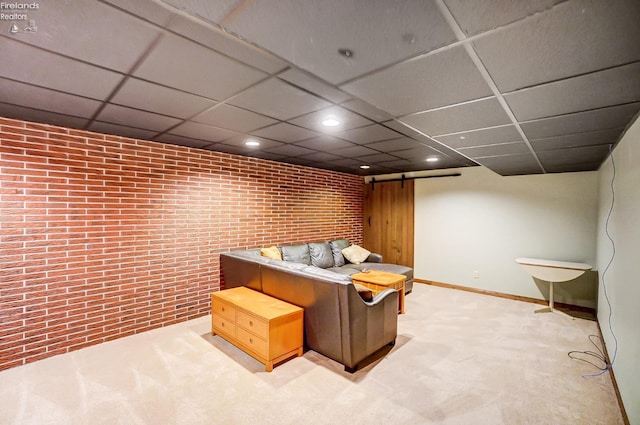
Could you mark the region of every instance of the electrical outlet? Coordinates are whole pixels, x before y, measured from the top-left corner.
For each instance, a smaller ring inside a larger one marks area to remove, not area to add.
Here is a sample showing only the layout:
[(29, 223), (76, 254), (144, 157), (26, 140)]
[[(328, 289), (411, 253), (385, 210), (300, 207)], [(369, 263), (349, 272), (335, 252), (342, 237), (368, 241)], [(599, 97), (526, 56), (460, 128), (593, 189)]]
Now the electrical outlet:
[(473, 273), (473, 278), (475, 279), (479, 279), (479, 271), (475, 270)]

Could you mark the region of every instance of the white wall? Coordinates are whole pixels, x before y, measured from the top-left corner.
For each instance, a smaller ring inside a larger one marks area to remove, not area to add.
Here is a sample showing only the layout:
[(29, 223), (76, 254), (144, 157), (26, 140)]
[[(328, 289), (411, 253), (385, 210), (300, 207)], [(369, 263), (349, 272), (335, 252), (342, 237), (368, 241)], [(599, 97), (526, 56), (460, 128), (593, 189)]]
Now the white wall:
[(598, 317), (610, 357), (614, 355), (615, 343), (610, 331), (608, 317), (610, 311), (603, 291), (605, 285), (611, 302), (612, 328), (619, 342), (618, 352), (613, 368), (621, 395), (631, 424), (640, 424), (640, 321), (640, 161), (640, 118), (631, 126), (614, 151), (613, 156), (616, 172), (614, 183), (615, 196), (614, 205), (609, 223), (608, 230), (615, 244), (615, 256), (608, 271), (603, 274), (612, 257), (613, 249), (605, 231), (606, 219), (612, 202), (611, 182), (613, 174), (613, 166), (609, 158), (600, 169), (599, 177), (600, 201), (598, 219), (597, 263), (600, 270)]
[[(462, 177), (415, 180), (415, 274), (416, 278), (541, 299), (548, 297), (548, 284), (535, 281), (513, 260), (518, 257), (542, 258), (590, 263), (595, 266), (598, 202), (598, 172), (569, 173), (502, 177), (483, 167), (461, 168)], [(556, 301), (596, 308), (596, 273), (591, 273), (575, 282), (556, 285)], [(478, 271), (479, 278), (474, 278), (474, 271)]]

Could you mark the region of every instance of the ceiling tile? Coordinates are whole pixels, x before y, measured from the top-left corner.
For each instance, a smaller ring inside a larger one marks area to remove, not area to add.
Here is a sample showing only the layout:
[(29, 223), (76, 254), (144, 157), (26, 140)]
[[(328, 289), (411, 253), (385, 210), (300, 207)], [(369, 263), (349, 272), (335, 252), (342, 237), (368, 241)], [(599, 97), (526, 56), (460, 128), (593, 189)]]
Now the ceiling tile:
[(211, 125), (239, 132), (247, 132), (276, 123), (277, 121), (259, 114), (225, 104), (221, 104), (194, 117), (193, 121)]
[(411, 60), (394, 66), (352, 82), (341, 87), (346, 91), (371, 104), (396, 116), (417, 112), (493, 95), (491, 90), (463, 47), (456, 47), (445, 51)]
[(505, 95), (505, 99), (518, 120), (524, 121), (615, 105), (632, 102), (640, 100), (640, 62), (632, 64), (538, 86), (521, 90)]
[(307, 154), (300, 156), (300, 158), (306, 159), (311, 161), (320, 162), (325, 162), (333, 160), (340, 159), (341, 157), (337, 155), (327, 152), (322, 152), (318, 151), (313, 153)]
[(424, 161), (427, 157), (436, 156), (440, 156), (441, 154), (440, 152), (429, 147), (424, 146), (422, 147), (405, 150), (397, 151), (393, 151), (393, 155), (397, 157), (414, 161)]
[(398, 158), (392, 155), (384, 153), (376, 153), (376, 154), (361, 156), (359, 156), (356, 158), (366, 163), (375, 164), (375, 163), (379, 163), (387, 161), (393, 161), (398, 160)]
[(274, 125), (250, 132), (254, 135), (285, 142), (294, 142), (318, 136), (319, 133), (297, 126), (286, 123), (279, 123)]
[(77, 61), (27, 45), (18, 42), (0, 35), (0, 48), (3, 64), (11, 64), (11, 66), (0, 66), (0, 76), (11, 79), (56, 90), (100, 100), (106, 99), (122, 79), (120, 74)]
[[(336, 134), (342, 131), (371, 124), (371, 121), (343, 108), (336, 106), (331, 107), (302, 116), (289, 121), (290, 123), (314, 130), (324, 133), (332, 134)], [(333, 127), (326, 127), (320, 122), (329, 117), (333, 117), (340, 121), (340, 125)]]
[[(236, 135), (219, 143), (222, 144), (236, 146), (244, 149), (248, 151), (264, 150), (284, 145), (283, 143), (276, 141), (264, 138), (256, 138), (251, 136), (243, 135)], [(254, 147), (249, 147), (244, 144), (249, 139), (256, 140), (260, 142), (260, 146)]]
[(357, 99), (352, 99), (348, 101), (341, 104), (341, 106), (352, 111), (357, 113), (374, 121), (379, 122), (386, 121), (391, 119), (394, 117), (392, 115), (365, 102), (361, 100)]
[[(169, 28), (177, 33), (182, 35), (214, 50), (250, 66), (271, 74), (276, 73), (284, 69), (289, 65), (286, 62), (267, 52), (253, 45), (219, 29), (218, 27), (197, 17), (180, 14), (176, 14), (171, 21)], [(219, 8), (220, 2), (216, 1), (214, 6)]]
[(265, 151), (286, 156), (295, 156), (295, 157), (316, 152), (316, 151), (299, 146), (291, 144), (283, 144), (283, 145), (273, 148), (268, 149)]
[(297, 145), (312, 149), (319, 150), (325, 150), (333, 153), (337, 149), (339, 149), (356, 146), (354, 144), (331, 136), (324, 135), (317, 137), (294, 143)]
[(352, 97), (333, 86), (320, 80), (308, 73), (298, 69), (291, 68), (278, 75), (278, 77), (296, 86), (306, 90), (332, 102), (339, 103), (349, 100)]
[(82, 129), (86, 128), (89, 120), (73, 116), (61, 114), (13, 105), (14, 104), (0, 103), (0, 116), (4, 117), (55, 125), (73, 128)]
[(237, 133), (227, 130), (199, 123), (191, 122), (186, 122), (171, 130), (171, 134), (197, 139), (214, 142), (218, 142), (237, 135)]
[(494, 29), (548, 9), (565, 0), (538, 0), (516, 1), (494, 0), (473, 1), (459, 0), (444, 0), (448, 8), (461, 28), (467, 36)]
[(352, 147), (341, 148), (335, 149), (330, 152), (345, 157), (351, 158), (358, 157), (366, 155), (370, 155), (379, 153), (379, 151), (362, 146), (350, 146)]
[(206, 146), (211, 145), (211, 141), (204, 141), (196, 139), (180, 136), (169, 134), (164, 134), (154, 139), (161, 142), (162, 142), (185, 146), (189, 147), (202, 148)]
[(219, 22), (232, 12), (237, 6), (238, 0), (216, 0), (215, 2), (196, 0), (160, 0), (161, 2), (174, 7), (181, 11), (188, 13), (191, 15), (202, 17), (212, 22)]
[[(357, 0), (326, 0), (319, 2), (312, 0), (280, 0), (276, 2), (249, 2), (247, 8), (227, 25), (230, 30), (247, 39), (252, 40), (268, 50), (331, 83), (336, 84), (381, 67), (453, 42), (456, 38), (432, 0), (408, 0), (389, 6), (388, 0), (370, 0), (365, 3)], [(338, 49), (348, 48), (354, 53), (350, 58), (338, 54)], [(256, 22), (269, 22), (269, 25), (256, 25)]]
[(525, 154), (531, 152), (528, 146), (523, 142), (515, 142), (513, 143), (505, 143), (485, 146), (471, 147), (460, 149), (462, 153), (471, 158), (477, 158), (502, 155)]
[(460, 148), (480, 146), (519, 141), (523, 139), (513, 124), (504, 126), (495, 127), (458, 133), (446, 136), (439, 136), (436, 140), (454, 149)]
[(277, 78), (272, 78), (252, 87), (230, 100), (229, 103), (247, 109), (252, 110), (277, 119), (285, 120), (329, 106), (331, 104), (326, 101), (290, 85)]
[(88, 130), (100, 133), (116, 135), (138, 139), (151, 140), (158, 132), (138, 128), (97, 121), (93, 121), (89, 127)]
[[(538, 152), (538, 157), (545, 168), (549, 171), (554, 170), (554, 167), (565, 166), (575, 167), (581, 164), (586, 164), (591, 166), (590, 170), (595, 170), (609, 154), (610, 150), (609, 144), (592, 146), (553, 150)], [(581, 166), (578, 170), (585, 170)]]
[[(166, 34), (136, 70), (135, 76), (216, 100), (223, 100), (263, 79), (266, 74), (231, 59), (204, 47), (172, 34)], [(215, 70), (215, 76), (211, 73)]]
[(112, 99), (112, 103), (161, 114), (185, 119), (216, 104), (214, 101), (204, 98), (134, 78), (128, 78), (123, 85)]
[(14, 81), (0, 78), (0, 102), (28, 107), (45, 111), (70, 115), (77, 115), (78, 117), (91, 118), (102, 103), (94, 100), (59, 92)]
[(417, 141), (413, 139), (406, 137), (403, 137), (395, 139), (371, 143), (364, 145), (369, 148), (385, 152), (392, 152), (397, 151), (424, 147), (424, 145)]
[(172, 16), (172, 12), (164, 5), (160, 2), (154, 2), (123, 0), (101, 0), (104, 2), (126, 11), (138, 17), (161, 26), (166, 25), (170, 20)]
[(544, 173), (543, 172), (532, 153), (507, 155), (478, 158), (476, 160), (479, 164), (483, 165), (497, 173), (503, 175), (513, 175), (536, 174)]
[(640, 3), (636, 0), (621, 0), (612, 2), (596, 0), (566, 1), (546, 12), (538, 14), (513, 26), (474, 41), (477, 52), (500, 90), (504, 92), (565, 78), (640, 60)]
[(454, 106), (402, 117), (401, 121), (406, 123), (434, 137), (445, 134), (508, 124), (511, 122), (506, 113), (499, 103), (495, 98), (490, 98), (479, 101), (466, 103)]
[(564, 115), (521, 123), (521, 127), (529, 139), (535, 139), (561, 135), (605, 129), (618, 128), (625, 127), (640, 110), (640, 102), (637, 102), (628, 104)]
[(153, 131), (158, 132), (164, 131), (181, 122), (179, 119), (169, 117), (133, 109), (111, 104), (107, 104), (98, 115), (95, 119), (105, 122), (115, 124), (120, 124)]
[[(121, 72), (128, 72), (156, 37), (160, 34), (160, 30), (154, 26), (137, 18), (97, 1), (85, 1), (59, 0), (53, 5), (47, 5), (29, 12), (29, 18), (36, 20), (38, 26), (36, 35), (20, 37), (20, 41), (84, 61)], [(94, 34), (107, 34), (110, 36), (90, 36)], [(111, 55), (107, 52), (118, 52)], [(92, 41), (87, 43), (87, 37)]]
[(386, 127), (376, 124), (371, 125), (348, 130), (335, 134), (336, 136), (358, 144), (362, 144), (391, 139), (400, 137), (400, 134)]
[(614, 129), (557, 136), (549, 137), (551, 138), (534, 139), (530, 141), (535, 151), (539, 152), (547, 150), (587, 146), (592, 145), (615, 144), (623, 132), (623, 128), (618, 129)]

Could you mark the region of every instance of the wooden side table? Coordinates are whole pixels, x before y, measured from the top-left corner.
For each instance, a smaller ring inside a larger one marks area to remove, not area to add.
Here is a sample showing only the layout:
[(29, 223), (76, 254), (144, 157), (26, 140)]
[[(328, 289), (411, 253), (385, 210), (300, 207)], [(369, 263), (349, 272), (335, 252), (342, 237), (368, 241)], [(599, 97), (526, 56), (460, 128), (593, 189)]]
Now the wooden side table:
[(399, 313), (404, 314), (405, 295), (404, 286), (406, 278), (404, 275), (381, 271), (376, 271), (373, 270), (365, 272), (361, 272), (351, 275), (353, 282), (360, 284), (372, 290), (374, 296), (383, 290), (391, 288), (399, 291)]
[(303, 309), (293, 305), (245, 287), (238, 287), (212, 293), (212, 335), (219, 335), (265, 365), (266, 371), (271, 372), (275, 364), (294, 356), (301, 356), (303, 352)]

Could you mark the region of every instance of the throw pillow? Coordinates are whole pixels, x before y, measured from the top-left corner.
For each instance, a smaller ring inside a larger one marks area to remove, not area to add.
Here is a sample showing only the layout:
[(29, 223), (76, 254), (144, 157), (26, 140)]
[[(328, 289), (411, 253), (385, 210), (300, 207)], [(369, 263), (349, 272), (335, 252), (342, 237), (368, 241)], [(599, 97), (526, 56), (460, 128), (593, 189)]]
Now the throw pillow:
[(352, 245), (342, 250), (344, 257), (350, 262), (354, 264), (359, 264), (365, 261), (371, 253), (371, 252), (357, 245)]
[(265, 256), (265, 257), (278, 260), (282, 260), (282, 257), (280, 252), (276, 246), (266, 248), (262, 248), (260, 251), (261, 256)]
[(334, 267), (341, 267), (345, 265), (345, 259), (342, 253), (342, 249), (346, 248), (350, 246), (350, 242), (346, 239), (340, 239), (338, 240), (334, 240), (329, 242), (332, 252), (334, 259)]

